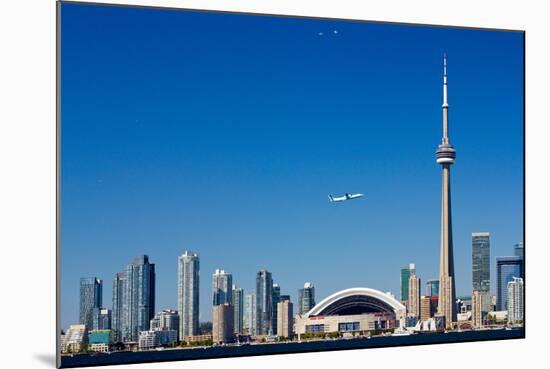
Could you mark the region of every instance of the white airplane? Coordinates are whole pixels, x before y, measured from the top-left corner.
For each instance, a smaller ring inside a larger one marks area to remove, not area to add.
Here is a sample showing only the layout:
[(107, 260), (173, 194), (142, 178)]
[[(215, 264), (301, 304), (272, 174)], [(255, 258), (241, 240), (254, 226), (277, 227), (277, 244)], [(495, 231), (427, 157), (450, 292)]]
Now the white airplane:
[(347, 193), (343, 196), (339, 197), (333, 197), (332, 195), (328, 195), (330, 202), (340, 202), (348, 200), (353, 199), (359, 198), (364, 196), (364, 194), (359, 194), (361, 193), (355, 194), (351, 194)]

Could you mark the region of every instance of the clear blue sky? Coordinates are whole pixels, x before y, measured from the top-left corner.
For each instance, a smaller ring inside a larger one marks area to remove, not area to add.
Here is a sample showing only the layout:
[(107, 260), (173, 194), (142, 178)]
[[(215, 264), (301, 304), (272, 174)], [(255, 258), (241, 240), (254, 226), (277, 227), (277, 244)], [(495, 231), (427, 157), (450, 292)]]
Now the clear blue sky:
[[(201, 320), (210, 320), (211, 273), (218, 267), (232, 273), (235, 284), (248, 290), (254, 289), (256, 271), (266, 267), (294, 302), (304, 281), (314, 282), (318, 301), (341, 288), (365, 286), (399, 294), (399, 268), (413, 261), (423, 281), (438, 276), (439, 255), (441, 171), (435, 160), (435, 151), (441, 140), (442, 54), (448, 53), (450, 137), (458, 152), (452, 171), (453, 211), (457, 295), (471, 293), (471, 232), (490, 231), (493, 289), (495, 256), (512, 255), (512, 245), (523, 239), (523, 37), (522, 33), (305, 19), (66, 4), (62, 6), (62, 58), (61, 154), (62, 326), (78, 321), (79, 277), (92, 275), (104, 279), (104, 306), (111, 308), (111, 279), (136, 255), (147, 253), (157, 269), (157, 310), (177, 307), (177, 257), (187, 248), (201, 254)], [(363, 192), (367, 198), (336, 204), (327, 202), (328, 193)]]

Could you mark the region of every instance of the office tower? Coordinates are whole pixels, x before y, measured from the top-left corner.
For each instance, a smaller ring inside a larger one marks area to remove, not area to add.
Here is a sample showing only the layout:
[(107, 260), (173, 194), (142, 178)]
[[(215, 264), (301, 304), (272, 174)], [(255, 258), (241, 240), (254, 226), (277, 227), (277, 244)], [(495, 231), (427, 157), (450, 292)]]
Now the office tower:
[(278, 301), (277, 312), (277, 336), (288, 338), (292, 337), (293, 317), (293, 304), (288, 300)]
[(421, 321), (425, 321), (429, 319), (433, 316), (432, 305), (431, 297), (429, 296), (421, 296), (420, 301), (420, 319)]
[(523, 242), (519, 242), (519, 243), (514, 245), (514, 256), (522, 257), (523, 259), (524, 255), (524, 246)]
[(315, 288), (313, 284), (309, 282), (304, 283), (304, 288), (299, 290), (298, 312), (301, 316), (305, 314), (315, 306)]
[(472, 294), (472, 323), (474, 327), (478, 328), (482, 326), (483, 313), (485, 310), (483, 309), (484, 301), (486, 294), (484, 291), (474, 290)]
[(409, 279), (411, 275), (415, 273), (415, 264), (411, 263), (409, 265), (402, 267), (400, 271), (401, 275), (400, 285), (401, 293), (401, 300), (404, 304), (407, 300), (408, 302), (409, 294)]
[(256, 329), (256, 294), (253, 292), (247, 292), (245, 296), (245, 318), (243, 323), (245, 332), (250, 335), (255, 335)]
[(512, 281), (508, 282), (507, 287), (507, 299), (508, 321), (510, 323), (523, 323), (524, 317), (524, 284), (522, 278), (513, 277)]
[(124, 285), (126, 277), (126, 273), (120, 272), (115, 275), (113, 282), (112, 295), (112, 322), (113, 338), (114, 342), (121, 342), (122, 340), (123, 305), (124, 297)]
[(212, 276), (212, 305), (228, 304), (232, 304), (232, 293), (231, 289), (232, 285), (232, 276), (230, 273), (226, 273), (224, 270), (216, 269), (214, 274)]
[(472, 233), (472, 275), (473, 291), (490, 292), (490, 234), (486, 232), (481, 233)]
[(273, 285), (272, 276), (270, 272), (266, 270), (257, 271), (256, 282), (256, 335), (267, 335), (272, 332), (272, 328), (271, 324), (272, 320), (272, 289)]
[(439, 280), (435, 279), (431, 279), (433, 280), (428, 280), (426, 283), (426, 295), (429, 296), (434, 297), (438, 297), (439, 295)]
[(408, 316), (412, 316), (416, 318), (420, 317), (420, 301), (421, 289), (420, 291), (421, 282), (420, 278), (417, 277), (415, 273), (412, 273), (409, 279), (409, 285), (408, 289), (409, 294), (408, 299), (408, 312), (409, 312)]
[(176, 340), (177, 342), (179, 339), (179, 324), (180, 318), (177, 310), (165, 309), (163, 311), (157, 312), (153, 318), (150, 322), (150, 330), (170, 330), (175, 332)]
[(155, 264), (150, 263), (147, 255), (142, 255), (137, 257), (127, 265), (124, 287), (122, 333), (123, 341), (137, 342), (140, 331), (148, 330), (150, 322), (154, 315), (155, 305)]
[(454, 147), (450, 143), (449, 138), (447, 88), (447, 72), (446, 55), (444, 57), (443, 98), (443, 133), (442, 142), (438, 147), (436, 154), (436, 162), (442, 166), (442, 196), (441, 219), (440, 260), (440, 292), (438, 308), (438, 313), (445, 315), (445, 323), (447, 328), (452, 327), (452, 323), (456, 321), (456, 309), (455, 302), (456, 298), (455, 287), (456, 284), (454, 272), (453, 242), (452, 229), (451, 192), (450, 167), (455, 161), (456, 153)]
[(279, 302), (284, 301), (290, 300), (290, 295), (280, 295), (279, 300)]
[(199, 331), (199, 255), (190, 251), (186, 251), (178, 258), (178, 309), (180, 316), (179, 339), (184, 340), (186, 336), (193, 336), (198, 335)]
[(274, 283), (272, 289), (272, 323), (271, 321), (272, 333), (273, 335), (277, 335), (277, 313), (278, 305), (277, 305), (280, 300), (280, 286), (276, 283)]
[(513, 281), (513, 277), (522, 278), (524, 272), (523, 269), (523, 258), (515, 256), (511, 257), (498, 257), (496, 260), (497, 286), (497, 305), (496, 307), (497, 311), (502, 311), (507, 310), (507, 290), (508, 282)]
[(232, 287), (232, 298), (234, 310), (234, 334), (243, 334), (244, 310), (244, 290), (241, 288), (237, 288), (234, 284)]
[(102, 305), (102, 281), (94, 277), (80, 278), (80, 300), (79, 319), (79, 323), (84, 324), (89, 331), (93, 328), (93, 313), (95, 308), (100, 308)]
[(230, 342), (234, 340), (234, 328), (233, 324), (234, 320), (234, 309), (232, 305), (225, 303), (226, 304), (214, 305), (213, 308), (213, 326), (212, 330), (213, 340), (214, 343), (221, 343)]
[(93, 317), (93, 330), (111, 330), (112, 324), (112, 312), (110, 309), (100, 308), (94, 308)]

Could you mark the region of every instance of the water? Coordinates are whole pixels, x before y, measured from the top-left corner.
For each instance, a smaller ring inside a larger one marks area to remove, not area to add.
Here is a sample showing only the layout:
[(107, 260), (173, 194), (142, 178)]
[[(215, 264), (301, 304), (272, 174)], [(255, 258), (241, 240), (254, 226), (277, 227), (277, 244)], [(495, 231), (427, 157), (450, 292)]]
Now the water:
[(291, 342), (286, 343), (256, 344), (251, 345), (180, 349), (167, 349), (160, 351), (128, 352), (116, 352), (109, 354), (90, 355), (86, 354), (71, 356), (63, 356), (61, 360), (61, 366), (67, 368), (72, 367), (138, 363), (189, 360), (245, 356), (280, 354), (370, 348), (448, 343), (525, 338), (525, 329), (506, 330), (502, 329), (496, 330), (474, 331), (441, 333), (421, 334), (406, 336), (391, 336), (329, 341)]

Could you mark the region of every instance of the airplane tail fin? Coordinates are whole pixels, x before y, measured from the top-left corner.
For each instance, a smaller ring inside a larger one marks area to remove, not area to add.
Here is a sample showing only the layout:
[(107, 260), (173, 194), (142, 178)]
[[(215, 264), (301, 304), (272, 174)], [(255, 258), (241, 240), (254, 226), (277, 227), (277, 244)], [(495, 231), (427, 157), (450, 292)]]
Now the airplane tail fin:
[(332, 202), (334, 201), (332, 195), (328, 195), (328, 197), (331, 203)]

